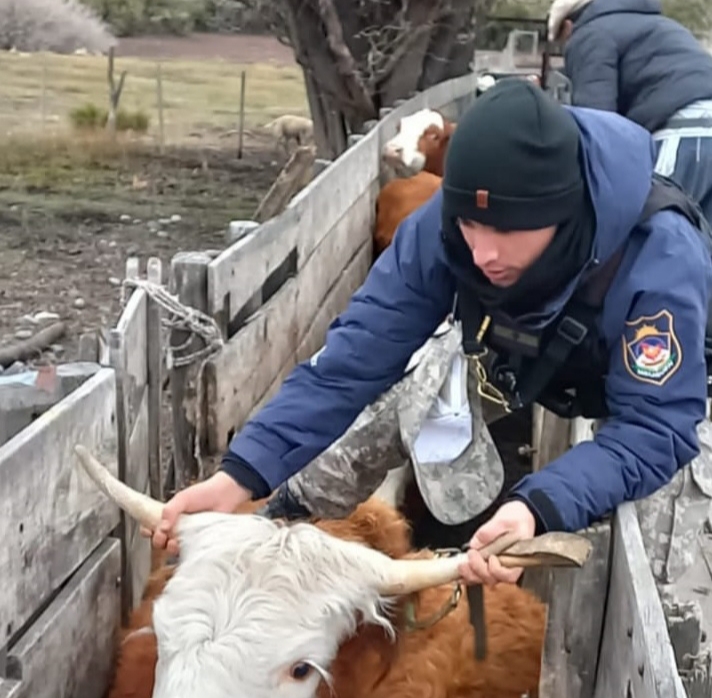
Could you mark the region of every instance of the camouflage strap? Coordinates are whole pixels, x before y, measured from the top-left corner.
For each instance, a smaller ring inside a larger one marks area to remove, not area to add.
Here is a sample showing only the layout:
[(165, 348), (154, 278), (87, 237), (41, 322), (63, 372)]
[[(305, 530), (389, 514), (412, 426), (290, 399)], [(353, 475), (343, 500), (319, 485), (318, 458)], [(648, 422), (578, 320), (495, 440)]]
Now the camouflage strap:
[(700, 454), (689, 464), (677, 472), (669, 483), (647, 497), (635, 502), (644, 543), (656, 582), (660, 585), (675, 584), (693, 564), (699, 549), (697, 538), (708, 524), (712, 502), (712, 423), (705, 418), (698, 426), (697, 430), (700, 446)]
[(417, 367), (403, 378), (373, 403), (365, 408), (345, 433), (304, 469), (290, 478), (285, 485), (293, 498), (315, 516), (330, 518), (340, 518), (348, 515), (357, 505), (370, 497), (383, 482), (388, 471), (402, 466), (408, 459), (399, 435), (398, 404), (409, 404), (416, 414), (426, 414), (448, 373), (436, 367), (448, 366), (453, 356), (459, 350), (460, 334), (452, 330), (427, 340), (420, 355)]
[[(457, 337), (457, 360), (465, 364), (464, 375), (467, 386), (467, 401), (470, 415), (464, 421), (471, 419), (471, 437), (467, 446), (458, 455), (426, 454), (423, 458), (418, 453), (417, 442), (435, 400), (439, 398), (438, 392), (450, 375), (456, 358), (455, 352), (440, 357), (434, 356), (434, 361), (422, 361), (415, 371), (415, 393), (420, 399), (414, 399), (411, 394), (401, 399), (397, 410), (401, 438), (413, 467), (420, 492), (428, 508), (435, 518), (446, 525), (457, 525), (472, 519), (484, 511), (496, 498), (504, 484), (504, 467), (486, 423), (479, 388), (480, 377), (472, 369), (471, 364), (461, 357), (462, 335), (461, 325), (456, 323), (452, 331)], [(448, 438), (440, 434), (438, 439)]]

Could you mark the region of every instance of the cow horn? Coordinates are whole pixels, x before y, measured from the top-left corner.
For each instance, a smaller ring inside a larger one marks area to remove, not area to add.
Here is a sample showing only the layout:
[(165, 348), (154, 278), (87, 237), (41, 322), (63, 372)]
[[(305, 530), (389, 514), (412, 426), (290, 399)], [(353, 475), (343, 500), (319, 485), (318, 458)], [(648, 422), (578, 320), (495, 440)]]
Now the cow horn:
[(384, 581), (380, 586), (379, 592), (385, 596), (397, 596), (404, 595), (458, 580), (461, 576), (458, 570), (459, 565), (467, 560), (467, 554), (463, 553), (455, 556), (429, 559), (395, 560), (389, 561)]
[(119, 480), (82, 445), (76, 445), (74, 450), (82, 466), (89, 476), (102, 491), (125, 512), (144, 526), (154, 531), (162, 519), (163, 504), (140, 492), (134, 490)]
[[(548, 566), (582, 567), (589, 558), (592, 548), (592, 542), (584, 536), (566, 532), (550, 532), (525, 540), (518, 540), (516, 533), (510, 532), (502, 535), (479, 551), (486, 560), (492, 555), (497, 555), (501, 565), (506, 568)], [(383, 582), (379, 590), (383, 595), (403, 595), (454, 581), (460, 578), (458, 567), (467, 560), (467, 553), (461, 553), (452, 557), (439, 557), (428, 559), (392, 560), (388, 566)]]

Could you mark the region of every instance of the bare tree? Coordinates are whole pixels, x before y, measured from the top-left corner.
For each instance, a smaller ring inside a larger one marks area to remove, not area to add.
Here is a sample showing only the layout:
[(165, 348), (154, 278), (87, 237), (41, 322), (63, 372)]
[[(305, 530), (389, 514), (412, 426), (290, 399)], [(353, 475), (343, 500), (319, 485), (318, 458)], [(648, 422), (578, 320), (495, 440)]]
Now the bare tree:
[(345, 149), (347, 135), (360, 129), (367, 120), (377, 118), (379, 108), (392, 105), (394, 101), (443, 81), (466, 73), (473, 58), (476, 16), (487, 12), (496, 0), (253, 0), (252, 6), (262, 5), (261, 13), (274, 35), (293, 47), (296, 59), (303, 69), (315, 131), (315, 140), (320, 156), (333, 158)]

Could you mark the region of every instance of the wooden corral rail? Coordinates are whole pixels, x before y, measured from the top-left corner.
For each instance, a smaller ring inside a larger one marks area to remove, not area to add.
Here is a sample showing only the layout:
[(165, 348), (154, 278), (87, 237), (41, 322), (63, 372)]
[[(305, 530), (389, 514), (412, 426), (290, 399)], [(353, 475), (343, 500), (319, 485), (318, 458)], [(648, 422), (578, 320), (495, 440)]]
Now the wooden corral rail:
[[(613, 696), (636, 698), (683, 698), (687, 695), (678, 672), (662, 606), (646, 553), (634, 503), (620, 506), (611, 520), (601, 522), (585, 532), (594, 542), (594, 554), (582, 571), (565, 569), (525, 572), (524, 583), (539, 592), (549, 603), (549, 626), (546, 641), (539, 698), (606, 698)], [(534, 410), (535, 469), (545, 466), (574, 444), (592, 439), (597, 424), (585, 419), (565, 420), (537, 405)]]
[[(0, 558), (0, 697), (8, 698), (100, 698), (104, 695), (113, 667), (116, 637), (122, 617), (140, 601), (150, 564), (150, 546), (130, 528), (126, 528), (118, 510), (75, 466), (74, 446), (79, 442), (100, 456), (114, 473), (145, 492), (156, 478), (160, 444), (159, 394), (160, 370), (159, 312), (143, 289), (133, 291), (111, 336), (111, 366), (96, 366), (94, 373), (0, 447), (0, 529), (3, 535)], [(160, 260), (149, 260), (149, 275), (160, 280)], [(129, 260), (127, 276), (134, 277), (139, 269), (136, 260)]]

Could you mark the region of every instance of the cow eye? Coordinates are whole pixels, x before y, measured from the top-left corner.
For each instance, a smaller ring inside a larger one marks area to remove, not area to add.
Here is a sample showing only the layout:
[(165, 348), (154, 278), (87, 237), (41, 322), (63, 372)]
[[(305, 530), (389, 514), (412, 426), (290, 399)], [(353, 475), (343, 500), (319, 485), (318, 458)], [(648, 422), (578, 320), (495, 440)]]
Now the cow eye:
[(290, 675), (292, 679), (299, 681), (306, 679), (311, 673), (313, 669), (311, 665), (305, 662), (298, 662), (293, 665), (290, 669)]

